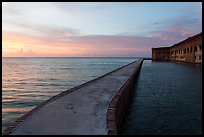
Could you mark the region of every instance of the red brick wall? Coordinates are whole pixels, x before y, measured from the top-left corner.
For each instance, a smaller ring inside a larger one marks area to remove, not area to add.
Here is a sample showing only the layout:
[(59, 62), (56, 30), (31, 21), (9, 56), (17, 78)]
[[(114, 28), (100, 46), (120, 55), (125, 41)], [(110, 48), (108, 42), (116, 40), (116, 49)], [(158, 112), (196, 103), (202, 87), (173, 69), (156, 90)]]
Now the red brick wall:
[[(152, 48), (152, 59), (155, 60), (162, 60), (168, 55), (161, 54), (164, 52), (168, 52), (169, 49), (169, 59), (172, 61), (180, 61), (191, 62), (202, 63), (202, 33), (201, 33), (194, 36), (190, 37), (185, 40), (173, 45), (173, 46), (170, 47)], [(198, 50), (195, 50), (196, 49)]]
[(166, 47), (162, 48), (152, 48), (152, 59), (163, 59), (161, 60), (165, 59), (169, 59), (169, 47)]

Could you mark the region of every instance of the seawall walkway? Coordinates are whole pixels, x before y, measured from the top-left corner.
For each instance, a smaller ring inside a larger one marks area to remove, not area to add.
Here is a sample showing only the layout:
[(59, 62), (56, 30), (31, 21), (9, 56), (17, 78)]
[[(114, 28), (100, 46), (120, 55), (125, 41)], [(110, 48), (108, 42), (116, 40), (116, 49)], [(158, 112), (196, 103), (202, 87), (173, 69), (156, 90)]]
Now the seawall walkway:
[(138, 60), (131, 63), (113, 71), (95, 79), (81, 85), (65, 91), (60, 94), (55, 96), (44, 102), (14, 122), (14, 124), (8, 128), (3, 132), (4, 135), (8, 134), (15, 135), (52, 135), (56, 134), (61, 135), (98, 135), (117, 134), (117, 128), (125, 106), (130, 94), (129, 93), (134, 81), (138, 74), (142, 64), (143, 60)]

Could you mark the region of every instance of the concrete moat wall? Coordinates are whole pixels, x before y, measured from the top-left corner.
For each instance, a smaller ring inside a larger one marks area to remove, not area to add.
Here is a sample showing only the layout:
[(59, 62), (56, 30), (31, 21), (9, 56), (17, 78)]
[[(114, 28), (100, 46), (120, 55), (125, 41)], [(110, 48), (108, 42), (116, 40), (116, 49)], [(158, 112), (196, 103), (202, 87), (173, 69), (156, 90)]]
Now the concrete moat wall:
[(113, 98), (111, 102), (108, 107), (107, 118), (107, 123), (108, 135), (117, 135), (120, 129), (120, 127), (122, 123), (122, 121), (125, 115), (126, 110), (131, 99), (131, 97), (136, 80), (139, 74), (140, 70), (142, 66), (143, 60), (141, 60), (138, 65), (135, 72), (134, 72), (126, 82), (120, 89)]
[(9, 127), (1, 134), (6, 135), (69, 135), (104, 135), (117, 134), (122, 120), (124, 116), (127, 106), (131, 97), (131, 93), (134, 83), (142, 65), (143, 59), (135, 61), (106, 74), (83, 84), (63, 92), (49, 99), (41, 104), (18, 119)]

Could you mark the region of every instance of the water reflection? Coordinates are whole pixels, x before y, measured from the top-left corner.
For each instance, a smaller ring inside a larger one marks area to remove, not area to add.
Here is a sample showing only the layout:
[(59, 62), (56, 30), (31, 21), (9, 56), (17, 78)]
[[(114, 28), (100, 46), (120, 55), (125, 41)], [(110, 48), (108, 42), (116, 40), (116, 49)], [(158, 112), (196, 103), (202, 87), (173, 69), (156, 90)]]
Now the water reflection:
[(127, 114), (125, 118), (124, 123), (121, 129), (121, 134), (152, 135), (158, 135), (162, 134), (166, 135), (170, 134), (173, 135), (177, 134), (182, 135), (188, 134), (186, 135), (202, 134), (202, 66), (190, 64), (177, 63), (165, 62), (158, 62), (144, 61), (135, 90), (134, 96), (132, 101), (128, 109)]

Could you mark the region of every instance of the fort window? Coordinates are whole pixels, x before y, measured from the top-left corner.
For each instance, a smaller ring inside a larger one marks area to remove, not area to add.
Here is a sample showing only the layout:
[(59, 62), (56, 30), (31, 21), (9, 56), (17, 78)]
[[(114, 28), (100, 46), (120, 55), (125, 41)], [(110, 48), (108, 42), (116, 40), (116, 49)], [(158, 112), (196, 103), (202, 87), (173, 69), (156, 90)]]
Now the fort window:
[(190, 52), (192, 52), (192, 47), (190, 47)]
[(197, 52), (197, 46), (194, 46), (194, 52)]
[(184, 53), (186, 53), (186, 47), (184, 50)]
[[(172, 47), (164, 48), (158, 48), (156, 49), (152, 48), (152, 58), (159, 59), (179, 60), (188, 61), (202, 62), (202, 43), (201, 45), (202, 40), (202, 36), (199, 34), (198, 38), (197, 36), (192, 38), (191, 37), (185, 40), (171, 46)], [(184, 56), (189, 55), (186, 57)], [(199, 51), (199, 55), (198, 53)]]
[(201, 44), (200, 46), (199, 44), (199, 49), (202, 50)]

